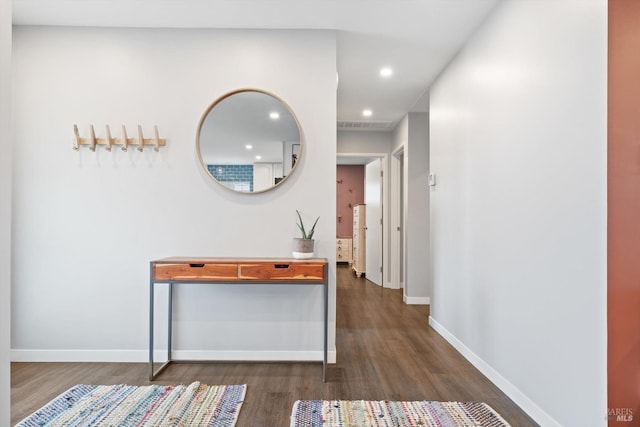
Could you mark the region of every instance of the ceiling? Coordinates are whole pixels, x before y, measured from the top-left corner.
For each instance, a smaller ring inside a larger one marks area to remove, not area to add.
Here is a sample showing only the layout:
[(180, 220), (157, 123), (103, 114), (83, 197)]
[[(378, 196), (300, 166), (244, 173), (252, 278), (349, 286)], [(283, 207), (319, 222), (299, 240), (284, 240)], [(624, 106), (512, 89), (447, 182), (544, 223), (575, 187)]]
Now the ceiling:
[[(337, 116), (339, 129), (391, 130), (406, 113), (412, 111), (428, 111), (428, 99), (425, 95), (430, 85), (445, 66), (455, 55), (478, 26), (501, 0), (13, 0), (13, 25), (48, 25), (181, 28), (329, 29), (337, 31), (337, 67), (339, 76)], [(391, 67), (394, 75), (383, 79), (378, 72), (383, 67)], [(367, 118), (361, 114), (364, 109), (371, 109), (372, 115)]]
[[(216, 102), (209, 111), (201, 123), (198, 139), (198, 146), (202, 160), (207, 164), (251, 164), (255, 162), (285, 164), (285, 145), (300, 144), (300, 131), (298, 123), (286, 105), (271, 95), (251, 90), (247, 90), (234, 94)], [(277, 113), (277, 117), (271, 118), (271, 113)]]

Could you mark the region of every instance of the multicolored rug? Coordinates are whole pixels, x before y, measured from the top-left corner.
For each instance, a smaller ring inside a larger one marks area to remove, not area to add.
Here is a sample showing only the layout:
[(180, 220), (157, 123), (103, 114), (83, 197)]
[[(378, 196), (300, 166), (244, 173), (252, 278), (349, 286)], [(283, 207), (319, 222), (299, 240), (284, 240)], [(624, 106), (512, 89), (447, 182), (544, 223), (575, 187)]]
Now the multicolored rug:
[(16, 425), (16, 427), (67, 426), (186, 426), (203, 426), (230, 427), (235, 425), (246, 391), (246, 385), (210, 386), (195, 382), (188, 385), (179, 385), (163, 386), (159, 385), (143, 386), (117, 385), (76, 385), (60, 395), (27, 418)]
[(439, 402), (425, 401), (406, 402), (400, 401), (347, 401), (335, 400), (331, 401), (314, 400), (310, 401), (295, 401), (291, 417), (291, 427), (448, 427), (474, 426), (489, 427), (509, 427), (508, 423), (497, 414), (491, 407), (484, 403)]

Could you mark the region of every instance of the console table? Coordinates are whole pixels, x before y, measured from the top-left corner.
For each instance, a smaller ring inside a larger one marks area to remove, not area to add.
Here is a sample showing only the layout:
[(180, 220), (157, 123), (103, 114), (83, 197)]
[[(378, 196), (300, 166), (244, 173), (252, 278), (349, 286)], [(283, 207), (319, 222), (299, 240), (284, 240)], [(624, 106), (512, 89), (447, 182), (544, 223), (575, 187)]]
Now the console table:
[[(181, 283), (234, 284), (264, 284), (323, 285), (324, 343), (322, 381), (326, 381), (328, 334), (328, 291), (327, 260), (322, 258), (304, 259), (304, 260), (284, 258), (206, 258), (170, 257), (150, 262), (149, 344), (149, 362), (150, 372), (149, 379), (152, 380), (172, 362), (182, 361), (172, 358), (172, 325), (173, 285)], [(157, 283), (168, 283), (168, 324), (167, 361), (155, 372), (154, 367), (154, 290)]]

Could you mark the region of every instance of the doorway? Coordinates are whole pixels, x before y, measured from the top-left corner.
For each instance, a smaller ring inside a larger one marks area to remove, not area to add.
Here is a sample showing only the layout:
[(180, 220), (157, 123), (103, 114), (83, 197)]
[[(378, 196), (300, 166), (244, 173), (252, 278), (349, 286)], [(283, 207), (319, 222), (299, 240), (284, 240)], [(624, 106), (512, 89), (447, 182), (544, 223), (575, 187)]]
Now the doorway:
[(340, 153), (337, 157), (337, 165), (362, 165), (365, 169), (365, 175), (363, 186), (365, 193), (366, 216), (365, 245), (365, 277), (377, 285), (383, 287), (388, 286), (388, 279), (386, 275), (389, 258), (388, 221), (387, 203), (384, 202), (387, 192), (387, 175), (388, 153), (360, 153), (356, 154)]

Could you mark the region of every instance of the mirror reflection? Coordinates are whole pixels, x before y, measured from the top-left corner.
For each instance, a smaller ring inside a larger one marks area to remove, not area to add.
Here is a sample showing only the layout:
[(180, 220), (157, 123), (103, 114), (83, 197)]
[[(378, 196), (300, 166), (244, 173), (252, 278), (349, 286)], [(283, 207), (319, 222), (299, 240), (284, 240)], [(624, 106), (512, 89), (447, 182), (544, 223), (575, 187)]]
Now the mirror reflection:
[(241, 90), (226, 95), (214, 102), (204, 114), (200, 122), (197, 140), (197, 151), (203, 167), (217, 182), (234, 191), (253, 193), (266, 191), (276, 186), (289, 176), (295, 168), (301, 149), (301, 131), (296, 118), (285, 103), (272, 94), (256, 90)]

